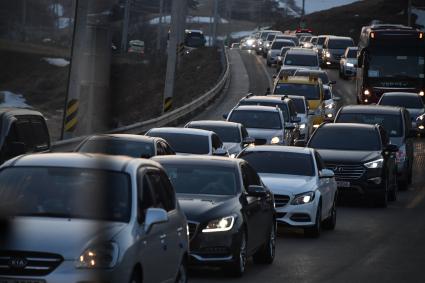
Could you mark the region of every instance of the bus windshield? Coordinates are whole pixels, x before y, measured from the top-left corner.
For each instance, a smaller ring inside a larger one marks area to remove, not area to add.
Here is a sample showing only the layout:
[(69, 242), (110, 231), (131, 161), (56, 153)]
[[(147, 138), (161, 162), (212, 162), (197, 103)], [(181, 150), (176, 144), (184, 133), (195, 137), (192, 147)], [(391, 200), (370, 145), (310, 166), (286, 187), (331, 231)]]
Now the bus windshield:
[(369, 55), (369, 60), (368, 77), (375, 78), (385, 78), (408, 79), (415, 79), (419, 78), (423, 79), (425, 70), (424, 65), (424, 55), (403, 55), (403, 53), (398, 54), (377, 54)]

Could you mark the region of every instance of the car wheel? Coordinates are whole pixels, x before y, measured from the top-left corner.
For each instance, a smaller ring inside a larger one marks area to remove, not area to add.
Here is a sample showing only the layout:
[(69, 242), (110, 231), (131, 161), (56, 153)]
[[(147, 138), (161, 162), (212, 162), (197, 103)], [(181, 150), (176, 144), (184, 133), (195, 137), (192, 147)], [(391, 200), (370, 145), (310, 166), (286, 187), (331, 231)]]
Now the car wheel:
[(183, 259), (180, 265), (178, 272), (177, 277), (175, 282), (178, 283), (186, 283), (188, 282), (187, 271), (187, 265), (186, 260)]
[(331, 209), (331, 215), (325, 220), (323, 224), (323, 228), (329, 230), (334, 230), (336, 225), (337, 212), (336, 209), (336, 200), (335, 198)]
[(235, 260), (227, 266), (227, 271), (232, 275), (236, 277), (241, 277), (245, 271), (247, 258), (247, 239), (245, 230), (242, 230), (240, 235), (240, 239), (239, 246), (237, 251), (237, 255)]
[(138, 270), (134, 270), (131, 276), (131, 278), (129, 282), (130, 283), (141, 283), (142, 281), (142, 276)]
[(274, 220), (273, 220), (267, 241), (261, 249), (255, 253), (253, 257), (254, 263), (266, 264), (270, 264), (274, 261), (275, 255), (276, 233), (276, 224)]
[(321, 228), (321, 203), (319, 203), (316, 213), (316, 217), (314, 226), (313, 227), (309, 227), (304, 229), (304, 234), (309, 237), (313, 238), (317, 238), (320, 236)]

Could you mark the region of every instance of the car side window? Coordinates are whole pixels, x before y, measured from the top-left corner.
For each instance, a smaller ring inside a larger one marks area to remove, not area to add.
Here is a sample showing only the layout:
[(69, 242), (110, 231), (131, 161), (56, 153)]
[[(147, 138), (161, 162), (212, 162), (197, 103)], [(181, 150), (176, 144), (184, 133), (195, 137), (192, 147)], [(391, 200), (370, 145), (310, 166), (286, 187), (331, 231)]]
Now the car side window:
[(258, 185), (258, 186), (262, 185), (261, 182), (261, 180), (255, 170), (247, 163), (246, 163), (241, 166), (243, 166), (247, 176), (248, 187), (250, 185)]
[(212, 146), (214, 150), (215, 150), (222, 147), (222, 143), (219, 137), (215, 134), (213, 134), (212, 137)]
[(159, 141), (157, 142), (156, 143), (157, 151), (157, 155), (166, 155), (166, 152), (161, 142)]
[(49, 147), (50, 140), (49, 136), (48, 131), (44, 122), (41, 117), (32, 117), (31, 120), (32, 129), (33, 133), (33, 137), (35, 149), (39, 150), (48, 149)]
[(383, 127), (379, 127), (379, 133), (381, 137), (382, 146), (384, 147), (385, 146), (389, 143), (389, 138), (387, 133)]
[(18, 118), (18, 119), (15, 123), (18, 139), (21, 142), (25, 143), (26, 146), (29, 152), (34, 150), (34, 141), (32, 129), (30, 121), (28, 118)]
[(175, 153), (173, 149), (172, 149), (170, 145), (164, 142), (161, 142), (161, 143), (163, 146), (165, 150), (167, 155), (174, 155)]
[(249, 135), (245, 127), (243, 126), (241, 126), (242, 138), (243, 139), (247, 138)]
[(315, 155), (316, 163), (318, 171), (320, 171), (326, 168), (325, 164), (324, 164), (323, 160), (320, 155), (317, 151), (315, 151)]
[(244, 165), (246, 164), (242, 164), (240, 168), (242, 176), (243, 184), (244, 188), (247, 189), (250, 184), (249, 179), (249, 173), (246, 166)]
[(290, 113), (291, 117), (295, 117), (297, 116), (297, 112), (295, 107), (292, 101), (289, 101), (288, 104), (290, 111), (291, 115)]
[(153, 199), (151, 183), (150, 183), (148, 178), (147, 175), (139, 171), (138, 182), (138, 219), (139, 223), (144, 223), (147, 209), (155, 207), (154, 199)]
[(411, 117), (409, 111), (405, 110), (403, 110), (404, 114), (405, 131), (405, 135), (406, 137), (408, 136), (411, 129)]
[(167, 212), (175, 209), (175, 198), (174, 193), (172, 187), (167, 178), (166, 175), (159, 170), (150, 170), (147, 174), (149, 180), (152, 186), (152, 190), (155, 203), (156, 207), (161, 208), (167, 211)]

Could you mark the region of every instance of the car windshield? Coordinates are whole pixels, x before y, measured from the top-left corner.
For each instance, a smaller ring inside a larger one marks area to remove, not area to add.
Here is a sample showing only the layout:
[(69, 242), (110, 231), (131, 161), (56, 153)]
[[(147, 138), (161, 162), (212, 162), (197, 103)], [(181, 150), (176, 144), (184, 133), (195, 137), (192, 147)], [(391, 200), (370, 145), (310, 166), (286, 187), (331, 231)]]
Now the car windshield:
[(326, 72), (313, 72), (306, 70), (300, 70), (295, 73), (296, 76), (309, 76), (311, 75), (317, 77), (321, 79), (323, 84), (328, 84), (329, 82), (329, 78)]
[(312, 37), (310, 40), (311, 43), (316, 44), (318, 39), (317, 37)]
[(99, 153), (111, 155), (123, 155), (132, 157), (137, 158), (143, 157), (144, 158), (149, 158), (155, 155), (155, 151), (153, 142), (136, 141), (132, 141), (123, 139), (105, 138), (93, 138), (95, 139), (90, 139), (84, 142), (82, 146), (78, 150), (78, 152), (93, 153)]
[(288, 83), (278, 83), (275, 88), (274, 93), (274, 94), (281, 95), (294, 95), (303, 96), (308, 100), (319, 100), (320, 98), (320, 93), (319, 86), (316, 84), (308, 84)]
[(205, 45), (205, 39), (204, 35), (200, 33), (195, 33), (194, 32), (186, 34), (185, 43), (186, 46), (191, 47), (201, 47)]
[(276, 35), (277, 34), (269, 34), (267, 37), (267, 41), (273, 41)]
[(269, 151), (271, 152), (263, 151), (247, 151), (242, 153), (239, 157), (245, 160), (259, 173), (282, 174), (294, 175), (309, 176), (314, 176), (315, 174), (313, 162), (310, 154), (304, 154), (300, 153)]
[(289, 41), (275, 41), (272, 45), (271, 49), (281, 50), (282, 47), (287, 46), (295, 46), (295, 44), (293, 42)]
[(236, 171), (234, 167), (229, 167), (198, 164), (185, 164), (165, 163), (161, 163), (164, 167), (170, 179), (177, 194), (191, 194), (222, 195), (235, 195), (236, 193), (237, 184)]
[(306, 106), (304, 100), (300, 98), (298, 98), (290, 97), (294, 104), (296, 109), (297, 113), (301, 114), (305, 114), (306, 110)]
[(413, 109), (423, 109), (424, 105), (420, 97), (418, 96), (402, 96), (404, 95), (396, 96), (391, 96), (383, 95), (379, 103), (380, 105), (397, 106)]
[(289, 40), (293, 42), (295, 47), (297, 44), (298, 46), (298, 38), (289, 36), (280, 36), (277, 38), (282, 39)]
[(347, 53), (347, 58), (357, 58), (357, 50), (353, 49), (349, 49)]
[(261, 35), (261, 39), (264, 40), (266, 40), (268, 36), (270, 33), (271, 32), (263, 32)]
[(229, 116), (229, 121), (243, 124), (247, 128), (273, 129), (282, 129), (282, 122), (278, 112), (270, 111), (240, 110), (236, 110), (232, 112), (230, 118)]
[(425, 73), (424, 69), (424, 65), (425, 57), (422, 55), (416, 55), (412, 54), (404, 55), (402, 50), (399, 54), (394, 54), (372, 55), (368, 57), (369, 59), (368, 76), (372, 78), (384, 78), (407, 79), (417, 79), (415, 78), (423, 79)]
[(290, 66), (307, 66), (314, 67), (318, 66), (318, 60), (317, 55), (303, 54), (294, 54), (286, 53), (284, 64)]
[(49, 167), (11, 167), (0, 170), (0, 210), (4, 210), (18, 216), (76, 218), (107, 221), (128, 222), (131, 214), (131, 192), (130, 179), (127, 174), (120, 172), (83, 168)]
[(289, 50), (292, 48), (288, 46), (286, 47), (282, 47), (281, 51), (280, 56), (285, 56), (285, 55), (288, 51)]
[(377, 131), (370, 129), (347, 127), (348, 128), (336, 127), (322, 127), (317, 130), (309, 142), (309, 147), (319, 149), (345, 150), (362, 151), (377, 151), (381, 150), (380, 139)]
[(349, 39), (329, 39), (328, 42), (328, 46), (326, 46), (330, 49), (344, 49), (344, 50), (348, 47), (354, 46), (354, 44), (353, 40)]
[(326, 39), (326, 37), (319, 37), (317, 41), (317, 45), (323, 45)]
[(168, 142), (175, 152), (179, 153), (198, 154), (210, 154), (210, 145), (208, 136), (201, 135), (197, 135), (185, 133), (180, 133), (158, 132), (154, 131), (147, 134), (150, 136), (160, 137), (164, 139)]
[(267, 106), (274, 107), (278, 106), (281, 110), (286, 121), (289, 121), (289, 115), (287, 106), (283, 103), (279, 101), (280, 102), (266, 101), (256, 101), (251, 100), (247, 99), (249, 100), (244, 100), (240, 101), (239, 105), (254, 105)]
[(345, 113), (341, 112), (337, 117), (336, 122), (341, 123), (358, 123), (375, 125), (376, 124), (380, 124), (387, 132), (390, 137), (401, 137), (403, 134), (403, 130), (401, 114), (389, 114), (367, 113)]
[(241, 136), (240, 131), (238, 127), (221, 126), (207, 125), (197, 124), (193, 124), (195, 125), (189, 125), (190, 128), (194, 128), (212, 131), (216, 133), (220, 138), (222, 142), (233, 143), (240, 143), (241, 141)]

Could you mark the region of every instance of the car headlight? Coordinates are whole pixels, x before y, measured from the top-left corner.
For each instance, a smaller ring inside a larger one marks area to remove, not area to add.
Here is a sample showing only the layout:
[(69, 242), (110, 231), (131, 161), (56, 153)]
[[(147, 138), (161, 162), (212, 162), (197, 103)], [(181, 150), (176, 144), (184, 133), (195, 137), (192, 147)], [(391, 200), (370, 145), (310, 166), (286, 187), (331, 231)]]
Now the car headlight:
[(382, 168), (384, 159), (378, 159), (373, 161), (372, 161), (364, 164), (364, 166), (370, 169), (381, 168)]
[(366, 96), (370, 96), (371, 94), (369, 90), (367, 88), (365, 91), (364, 89), (364, 93)]
[(335, 103), (331, 103), (325, 106), (326, 109), (331, 109), (335, 108)]
[(230, 157), (231, 158), (235, 158), (236, 156), (236, 154), (230, 154), (229, 158)]
[(280, 138), (276, 136), (271, 139), (271, 144), (278, 144), (280, 142)]
[(330, 52), (326, 52), (325, 54), (327, 58), (330, 58), (331, 56)]
[(101, 268), (112, 268), (116, 265), (118, 258), (119, 251), (118, 246), (115, 242), (109, 242), (104, 244), (91, 247), (85, 250), (79, 257), (76, 262), (76, 268), (86, 268), (90, 269)]
[(315, 192), (311, 191), (309, 192), (308, 192), (296, 195), (294, 199), (292, 200), (291, 204), (294, 205), (300, 205), (309, 203), (313, 201), (315, 197)]
[(424, 96), (425, 94), (425, 92), (424, 91), (420, 91), (419, 94), (420, 96)]
[(305, 129), (306, 128), (306, 124), (302, 123), (304, 124), (302, 124), (298, 127), (300, 127), (300, 129)]
[(268, 43), (266, 43), (266, 47), (269, 47), (271, 45)]
[(202, 230), (203, 233), (218, 232), (223, 232), (228, 231), (232, 229), (235, 221), (235, 217), (233, 216), (227, 216), (229, 217), (224, 217), (220, 219), (216, 219), (209, 222), (207, 226)]
[(347, 63), (347, 65), (346, 63), (347, 67), (354, 67), (354, 64), (352, 63)]

